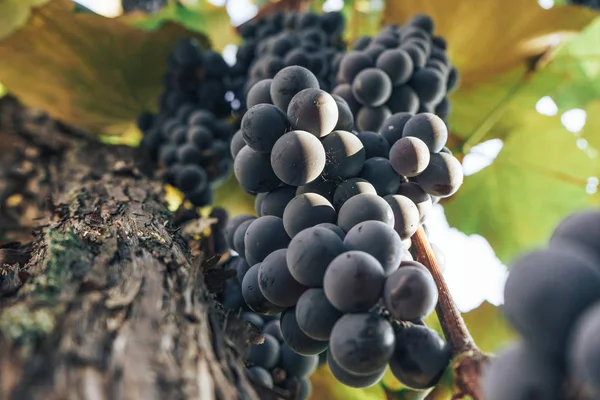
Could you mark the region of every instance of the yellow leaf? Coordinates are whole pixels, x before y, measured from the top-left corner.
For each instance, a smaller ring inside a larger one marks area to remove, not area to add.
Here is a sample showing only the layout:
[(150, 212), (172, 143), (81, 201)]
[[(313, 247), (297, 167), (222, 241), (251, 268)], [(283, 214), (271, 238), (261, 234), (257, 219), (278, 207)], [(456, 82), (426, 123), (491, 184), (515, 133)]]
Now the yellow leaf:
[(146, 110), (154, 110), (162, 87), (162, 77), (167, 67), (167, 57), (173, 46), (180, 39), (194, 36), (206, 44), (205, 38), (198, 34), (193, 34), (174, 24), (168, 23), (156, 31), (150, 32), (134, 28), (119, 18), (111, 19), (88, 13), (74, 13), (71, 0), (53, 0), (45, 5), (32, 10), (30, 19), (25, 26), (9, 37), (0, 41), (0, 80), (8, 90), (27, 105), (43, 109), (53, 117), (92, 133), (117, 134), (124, 133), (140, 113)]
[(31, 12), (31, 8), (39, 6), (47, 2), (49, 0), (0, 0), (0, 39), (7, 37), (15, 31), (24, 26), (29, 18)]
[(557, 6), (547, 10), (541, 9), (536, 0), (387, 0), (383, 20), (384, 24), (403, 23), (416, 13), (426, 13), (434, 19), (436, 25), (435, 33), (447, 39), (449, 46), (448, 51), (451, 59), (461, 72), (461, 80), (463, 87), (486, 79), (489, 77), (510, 69), (522, 63), (531, 57), (542, 54), (561, 35), (577, 32), (591, 22), (598, 14), (588, 8), (572, 6)]
[(311, 377), (311, 382), (313, 386), (312, 394), (310, 400), (378, 400), (386, 399), (385, 391), (382, 385), (378, 384), (366, 389), (356, 389), (348, 387), (337, 381), (330, 371), (326, 364), (318, 369)]

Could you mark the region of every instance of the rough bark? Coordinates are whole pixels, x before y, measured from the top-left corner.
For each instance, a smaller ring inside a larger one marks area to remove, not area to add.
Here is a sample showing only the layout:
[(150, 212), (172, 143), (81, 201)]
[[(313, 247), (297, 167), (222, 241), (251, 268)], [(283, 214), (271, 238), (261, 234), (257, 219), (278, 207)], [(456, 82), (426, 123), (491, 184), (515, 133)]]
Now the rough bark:
[[(11, 139), (14, 146), (4, 146), (0, 160), (0, 221), (4, 238), (24, 240), (33, 227), (33, 242), (24, 245), (6, 244), (0, 250), (2, 264), (0, 278), (0, 399), (258, 399), (257, 392), (244, 374), (242, 356), (245, 334), (242, 324), (227, 323), (204, 283), (206, 264), (201, 256), (193, 257), (174, 224), (164, 202), (160, 183), (146, 177), (135, 167), (136, 153), (132, 148), (102, 145), (86, 139), (75, 132), (43, 117), (32, 115), (9, 98), (0, 101), (0, 133), (2, 144)], [(22, 204), (15, 210), (7, 209), (6, 204), (20, 195)], [(9, 172), (24, 163), (31, 163), (26, 174)], [(268, 394), (260, 394), (261, 398), (274, 398)]]

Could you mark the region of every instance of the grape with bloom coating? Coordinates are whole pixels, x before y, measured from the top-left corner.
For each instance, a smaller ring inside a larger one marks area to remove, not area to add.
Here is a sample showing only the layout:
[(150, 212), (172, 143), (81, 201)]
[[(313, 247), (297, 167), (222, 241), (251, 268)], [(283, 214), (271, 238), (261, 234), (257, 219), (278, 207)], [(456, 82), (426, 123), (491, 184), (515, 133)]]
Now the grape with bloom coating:
[(273, 147), (270, 158), (270, 165), (275, 176), (285, 183), (292, 186), (300, 186), (305, 185), (317, 179), (322, 172), (326, 164), (326, 155), (324, 147), (319, 140), (309, 132), (296, 130), (287, 133), (280, 138)]

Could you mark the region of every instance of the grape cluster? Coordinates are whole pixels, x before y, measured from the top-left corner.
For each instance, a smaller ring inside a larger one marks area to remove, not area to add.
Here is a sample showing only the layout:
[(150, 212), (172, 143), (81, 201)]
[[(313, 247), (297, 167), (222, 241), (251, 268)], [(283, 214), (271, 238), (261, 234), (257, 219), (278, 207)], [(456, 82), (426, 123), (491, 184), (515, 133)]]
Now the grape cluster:
[(241, 26), (239, 31), (245, 42), (238, 48), (236, 64), (232, 68), (232, 75), (242, 99), (252, 86), (259, 81), (271, 78), (284, 67), (294, 65), (306, 67), (316, 75), (322, 89), (329, 90), (335, 82), (336, 66), (346, 46), (342, 38), (344, 27), (344, 18), (340, 12), (332, 12), (321, 15), (310, 12), (303, 13), (289, 12), (285, 13), (277, 12), (255, 21), (251, 21)]
[(319, 357), (315, 355), (302, 355), (297, 353), (284, 342), (281, 330), (279, 314), (268, 315), (261, 315), (251, 311), (245, 303), (241, 286), (244, 277), (249, 268), (244, 259), (238, 256), (233, 256), (221, 266), (236, 271), (236, 276), (226, 281), (224, 290), (218, 298), (225, 309), (236, 313), (241, 312), (241, 318), (261, 330), (264, 337), (263, 343), (251, 345), (245, 359), (249, 375), (256, 381), (269, 388), (277, 387), (296, 393), (298, 400), (304, 400), (309, 397), (312, 389), (309, 379), (320, 363)]
[(196, 40), (184, 40), (177, 44), (169, 58), (169, 69), (165, 79), (165, 91), (160, 99), (158, 115), (143, 114), (138, 121), (138, 125), (144, 134), (142, 145), (153, 161), (157, 161), (166, 169), (165, 178), (166, 182), (180, 189), (195, 206), (203, 206), (212, 203), (212, 186), (226, 178), (231, 171), (231, 159), (229, 149), (229, 143), (235, 128), (224, 118), (231, 114), (231, 107), (225, 97), (229, 68), (219, 53), (209, 50), (201, 50)]
[(548, 247), (530, 252), (517, 259), (512, 266), (504, 289), (505, 303), (503, 311), (508, 320), (521, 336), (522, 340), (505, 349), (491, 364), (484, 374), (483, 389), (487, 400), (569, 399), (567, 391), (575, 389), (584, 398), (596, 399), (600, 397), (600, 210), (596, 209), (574, 213), (563, 220), (554, 231)]
[(450, 104), (447, 94), (456, 88), (458, 81), (458, 71), (451, 64), (446, 53), (447, 44), (442, 37), (433, 35), (434, 23), (429, 16), (418, 14), (402, 26), (392, 25), (384, 27), (375, 37), (361, 37), (353, 43), (352, 50), (344, 55), (340, 61), (337, 77), (337, 85), (332, 92), (345, 99), (356, 118), (356, 125), (359, 130), (378, 131), (384, 122), (391, 114), (400, 112), (421, 113), (425, 112), (434, 113), (445, 121), (450, 111)]
[(241, 128), (233, 137), (231, 149), (234, 159), (234, 173), (242, 188), (256, 196), (257, 217), (242, 215), (231, 218), (225, 235), (230, 246), (245, 261), (237, 276), (242, 280), (242, 295), (249, 309), (263, 315), (280, 315), (283, 340), (296, 353), (308, 356), (327, 352), (327, 361), (334, 376), (345, 385), (366, 388), (380, 380), (388, 364), (396, 377), (410, 388), (423, 389), (433, 386), (449, 362), (450, 350), (436, 332), (419, 322), (435, 308), (438, 293), (435, 283), (427, 268), (413, 260), (407, 249), (411, 237), (425, 218), (434, 196), (445, 197), (454, 193), (462, 183), (462, 167), (445, 146), (448, 133), (445, 123), (433, 114), (398, 113), (388, 117), (380, 132), (353, 132), (353, 116), (345, 100), (320, 89), (317, 78), (303, 66), (283, 68), (272, 80), (258, 82), (249, 92), (247, 102), (251, 106), (242, 118)]

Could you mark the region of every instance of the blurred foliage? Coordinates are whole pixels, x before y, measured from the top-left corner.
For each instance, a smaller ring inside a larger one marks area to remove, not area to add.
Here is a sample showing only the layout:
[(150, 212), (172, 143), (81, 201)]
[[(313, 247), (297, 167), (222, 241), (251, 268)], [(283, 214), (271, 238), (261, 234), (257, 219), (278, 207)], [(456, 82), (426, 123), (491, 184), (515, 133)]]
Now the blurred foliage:
[[(149, 32), (132, 27), (120, 18), (110, 19), (87, 13), (74, 13), (71, 0), (54, 0), (31, 11), (31, 17), (22, 29), (0, 42), (0, 80), (7, 89), (27, 105), (46, 110), (51, 116), (90, 132), (109, 134), (121, 134), (127, 130), (142, 111), (155, 109), (158, 96), (162, 88), (162, 77), (167, 68), (166, 59), (173, 45), (180, 39), (190, 36), (190, 32), (176, 24), (171, 23), (163, 25), (160, 30)], [(205, 44), (203, 36), (194, 34)]]
[[(502, 150), (489, 166), (465, 178), (463, 188), (443, 204), (450, 224), (468, 234), (480, 234), (488, 240), (501, 260), (508, 263), (516, 254), (545, 240), (558, 220), (570, 212), (600, 202), (600, 195), (585, 192), (591, 177), (600, 177), (600, 55), (600, 23), (595, 12), (584, 7), (557, 6), (545, 11), (533, 0), (386, 0), (384, 10), (373, 0), (347, 0), (343, 9), (347, 24), (345, 36), (349, 42), (361, 35), (374, 35), (383, 23), (402, 23), (419, 11), (427, 13), (436, 20), (436, 32), (448, 40), (450, 57), (461, 72), (461, 87), (452, 95), (453, 109), (450, 120), (452, 147), (459, 159), (470, 152), (481, 153), (477, 145), (491, 139), (503, 140)], [(99, 135), (105, 143), (136, 143), (140, 134), (131, 126), (142, 110), (153, 110), (161, 88), (167, 55), (176, 40), (193, 35), (208, 45), (207, 35), (217, 50), (239, 41), (225, 9), (201, 0), (170, 1), (167, 7), (152, 15), (134, 12), (112, 20), (88, 13), (74, 13), (71, 0), (0, 0), (0, 81), (26, 104), (44, 109), (54, 117)], [(337, 383), (325, 365), (313, 377), (314, 399), (376, 400), (384, 398), (402, 400), (421, 399), (426, 393), (409, 391), (388, 372), (380, 385), (358, 391)], [(477, 344), (486, 352), (495, 352), (514, 336), (498, 308), (486, 302), (463, 316)], [(216, 190), (215, 202), (236, 214), (254, 212), (253, 197), (242, 191), (232, 176)], [(587, 112), (586, 124), (580, 132), (569, 132), (560, 120), (564, 112), (577, 107)], [(453, 377), (450, 369), (429, 399), (448, 399)], [(551, 117), (536, 112), (536, 104), (542, 96), (550, 96), (558, 108)], [(181, 203), (181, 192), (167, 188), (171, 208)], [(435, 314), (426, 321), (433, 329), (440, 330)], [(309, 5), (315, 11), (320, 11), (325, 0), (316, 0)], [(256, 5), (273, 4), (266, 0), (255, 0)]]

